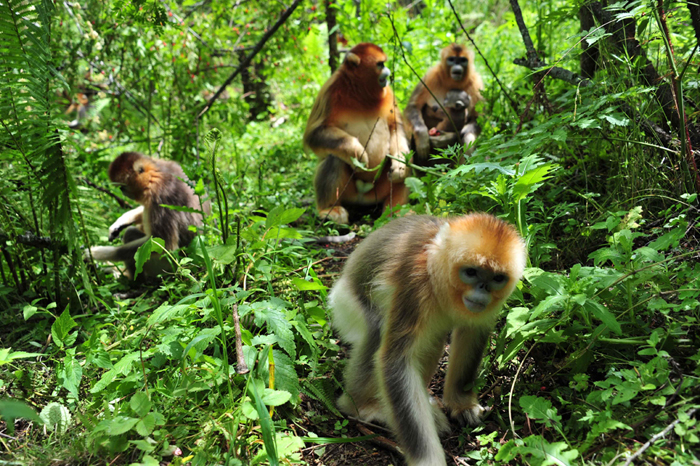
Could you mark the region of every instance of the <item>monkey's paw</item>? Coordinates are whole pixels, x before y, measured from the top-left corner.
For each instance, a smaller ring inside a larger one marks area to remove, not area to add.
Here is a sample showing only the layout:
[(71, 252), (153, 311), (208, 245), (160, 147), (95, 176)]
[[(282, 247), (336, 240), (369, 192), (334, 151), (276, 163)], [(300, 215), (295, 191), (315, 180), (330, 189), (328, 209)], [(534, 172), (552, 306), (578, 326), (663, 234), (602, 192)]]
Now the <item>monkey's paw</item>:
[(355, 139), (355, 143), (353, 149), (355, 158), (367, 167), (369, 163), (369, 156), (365, 148), (359, 141), (360, 140)]
[(389, 175), (390, 180), (393, 182), (402, 180), (406, 178), (409, 174), (409, 168), (407, 163), (399, 161), (392, 159), (391, 162), (391, 169)]
[(462, 410), (451, 410), (451, 417), (456, 420), (462, 425), (468, 424), (473, 427), (482, 424), (483, 417), (492, 409), (488, 407), (485, 408), (478, 404), (473, 406)]
[(113, 224), (109, 227), (109, 232), (108, 241), (112, 242), (113, 241), (119, 236), (120, 232), (128, 226), (130, 225), (126, 224), (123, 224), (119, 222), (119, 220)]
[(430, 141), (429, 134), (427, 128), (419, 130), (415, 130), (414, 136), (416, 148), (416, 154), (419, 158), (423, 159), (427, 159), (429, 155), (430, 151)]
[(343, 206), (337, 206), (332, 208), (320, 209), (318, 213), (319, 217), (323, 220), (328, 219), (336, 223), (341, 224), (349, 224), (349, 215), (347, 211)]

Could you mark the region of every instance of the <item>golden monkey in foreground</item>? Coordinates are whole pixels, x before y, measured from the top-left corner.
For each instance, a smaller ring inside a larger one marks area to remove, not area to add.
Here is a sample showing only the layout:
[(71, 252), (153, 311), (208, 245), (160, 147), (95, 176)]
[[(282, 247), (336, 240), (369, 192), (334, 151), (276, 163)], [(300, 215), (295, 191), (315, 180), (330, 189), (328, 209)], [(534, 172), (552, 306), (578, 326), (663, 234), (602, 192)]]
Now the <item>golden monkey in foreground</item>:
[[(125, 261), (127, 277), (133, 278), (135, 271), (135, 253), (151, 236), (163, 238), (166, 250), (174, 250), (188, 245), (196, 234), (189, 226), (200, 227), (203, 223), (201, 214), (197, 213), (173, 210), (161, 205), (182, 206), (197, 210), (203, 209), (208, 214), (209, 203), (200, 206), (200, 199), (184, 181), (187, 177), (177, 162), (150, 158), (136, 152), (124, 152), (111, 163), (108, 171), (110, 180), (118, 184), (124, 195), (138, 202), (141, 206), (122, 215), (109, 229), (109, 240), (115, 239), (121, 230), (127, 227), (123, 237), (124, 244), (117, 246), (94, 246), (89, 250), (94, 260), (101, 261)], [(163, 259), (152, 257), (145, 266), (145, 275), (153, 277), (167, 268), (169, 264)], [(83, 253), (86, 258), (90, 255), (87, 250)]]
[(444, 403), (454, 419), (476, 425), (484, 411), (471, 387), (477, 376), (482, 355), (500, 309), (521, 278), (526, 262), (526, 251), (523, 241), (512, 226), (491, 215), (477, 213), (444, 220), (428, 216), (411, 216), (395, 220), (368, 236), (352, 254), (329, 296), (333, 324), (343, 341), (353, 345), (345, 373), (345, 392), (338, 401), (341, 411), (367, 421), (378, 420), (391, 426), (410, 466), (444, 466), (447, 462), (438, 435), (449, 431), (449, 424), (445, 415), (428, 395), (427, 386), (443, 353), (447, 335), (451, 332), (449, 365), (444, 390)]

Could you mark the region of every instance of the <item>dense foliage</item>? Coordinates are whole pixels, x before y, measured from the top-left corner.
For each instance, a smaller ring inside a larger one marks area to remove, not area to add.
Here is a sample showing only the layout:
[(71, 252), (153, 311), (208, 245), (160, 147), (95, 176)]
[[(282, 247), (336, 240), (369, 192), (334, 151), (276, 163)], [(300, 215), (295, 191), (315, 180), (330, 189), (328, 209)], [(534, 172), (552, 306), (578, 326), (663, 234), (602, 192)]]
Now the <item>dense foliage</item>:
[[(483, 131), (472, 157), (452, 170), (446, 166), (409, 178), (412, 202), (401, 210), (441, 216), (479, 210), (491, 212), (515, 224), (529, 245), (529, 269), (505, 310), (485, 357), (479, 383), (483, 402), (493, 408), (483, 427), (455, 427), (444, 447), (457, 464), (699, 464), (700, 350), (700, 284), (697, 151), (700, 146), (698, 59), (700, 7), (687, 2), (590, 2), (574, 0), (523, 2), (450, 0), (317, 2), (109, 0), (0, 0), (0, 429), (0, 457), (9, 464), (398, 464), (399, 456), (373, 449), (354, 423), (336, 411), (344, 351), (329, 329), (325, 296), (353, 245), (317, 246), (314, 237), (348, 232), (318, 219), (312, 212), (314, 156), (303, 151), (301, 135), (316, 92), (329, 76), (329, 32), (348, 43), (376, 42), (389, 54), (393, 88), (401, 107), (442, 46), (455, 40), (479, 49), (475, 64), (486, 82), (480, 120)], [(107, 228), (124, 210), (123, 198), (106, 178), (109, 162), (126, 149), (180, 162), (199, 193), (213, 202), (205, 231), (181, 254), (175, 254), (176, 270), (159, 283), (142, 289), (81, 258), (84, 246), (107, 243)], [(243, 358), (251, 372), (237, 373), (234, 310), (241, 316)], [(351, 227), (360, 237), (390, 220), (377, 212)], [(527, 51), (518, 20), (523, 19), (533, 44)], [(462, 147), (453, 147), (444, 157), (459, 157)]]

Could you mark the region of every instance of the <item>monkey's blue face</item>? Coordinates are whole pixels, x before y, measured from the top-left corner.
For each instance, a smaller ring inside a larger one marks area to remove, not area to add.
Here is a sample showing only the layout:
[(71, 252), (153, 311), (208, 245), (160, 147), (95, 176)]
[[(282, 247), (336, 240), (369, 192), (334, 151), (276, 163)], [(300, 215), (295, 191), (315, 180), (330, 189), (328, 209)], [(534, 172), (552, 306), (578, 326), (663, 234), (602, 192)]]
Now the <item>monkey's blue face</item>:
[(506, 274), (499, 272), (495, 272), (486, 268), (475, 266), (465, 266), (459, 269), (459, 278), (464, 284), (468, 285), (462, 294), (462, 301), (466, 308), (472, 312), (476, 313), (480, 313), (486, 310), (491, 303), (498, 300), (500, 296), (494, 296), (494, 292), (502, 290), (507, 284), (509, 279)]
[(447, 65), (449, 69), (451, 78), (455, 81), (460, 81), (465, 78), (468, 64), (468, 58), (463, 56), (449, 56), (446, 60)]

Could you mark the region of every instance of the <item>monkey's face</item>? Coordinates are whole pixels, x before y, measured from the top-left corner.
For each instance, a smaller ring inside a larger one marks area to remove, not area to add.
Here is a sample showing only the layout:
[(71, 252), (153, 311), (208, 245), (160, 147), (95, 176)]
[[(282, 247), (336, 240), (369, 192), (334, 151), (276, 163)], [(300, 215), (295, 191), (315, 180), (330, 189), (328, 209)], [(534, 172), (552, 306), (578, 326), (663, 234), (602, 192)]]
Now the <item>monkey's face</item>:
[(470, 104), (470, 98), (468, 94), (464, 91), (458, 90), (459, 91), (451, 90), (447, 94), (442, 105), (446, 108), (452, 109), (460, 111), (466, 109)]
[(385, 66), (387, 58), (382, 49), (374, 44), (368, 43), (363, 43), (354, 47), (347, 53), (345, 62), (349, 73), (353, 74), (360, 81), (369, 83), (374, 82), (378, 83), (381, 88), (387, 85), (390, 74), (390, 70)]
[(138, 153), (123, 153), (110, 165), (109, 172), (109, 176), (111, 181), (119, 185), (119, 188), (125, 196), (138, 202), (145, 203), (150, 191), (150, 186), (154, 176), (157, 172), (156, 167), (152, 161), (146, 157)]
[(526, 260), (525, 247), (516, 230), (510, 225), (493, 217), (482, 214), (473, 214), (452, 222), (445, 235), (444, 250), (446, 254), (449, 289), (449, 298), (453, 309), (459, 313), (473, 316), (478, 315), (487, 315), (494, 311), (498, 310), (514, 289), (523, 272)]
[(448, 56), (446, 60), (446, 64), (448, 68), (450, 77), (455, 81), (462, 81), (466, 77), (467, 73), (469, 60), (468, 57), (460, 55), (454, 55), (452, 56)]
[(511, 280), (507, 273), (494, 271), (487, 267), (483, 267), (475, 265), (466, 265), (458, 267), (457, 272), (460, 281), (466, 286), (457, 286), (460, 293), (461, 304), (469, 311), (473, 313), (481, 313), (489, 309), (491, 305), (498, 306), (507, 296), (503, 295), (502, 291)]

